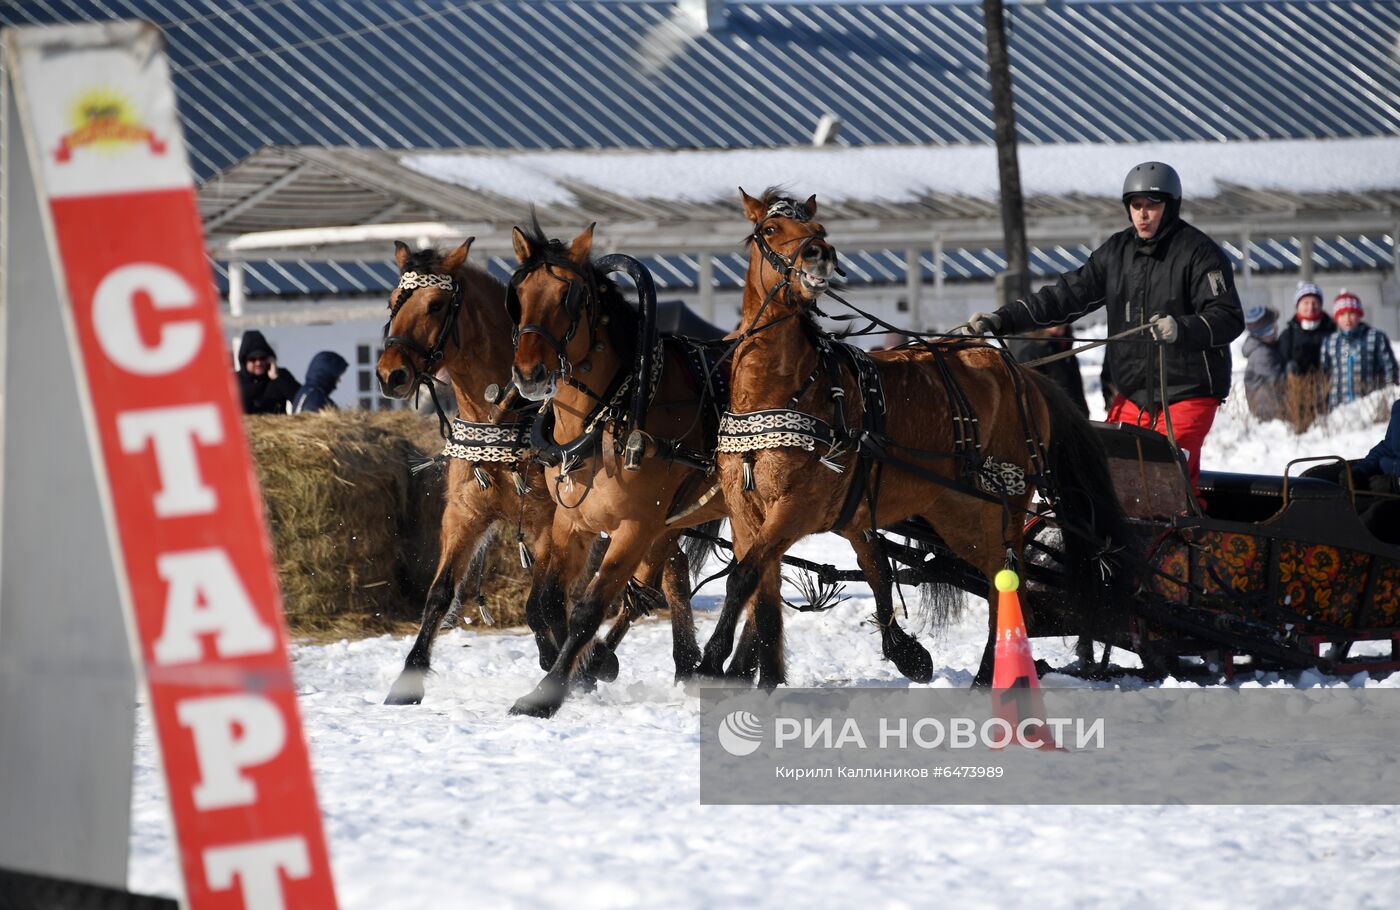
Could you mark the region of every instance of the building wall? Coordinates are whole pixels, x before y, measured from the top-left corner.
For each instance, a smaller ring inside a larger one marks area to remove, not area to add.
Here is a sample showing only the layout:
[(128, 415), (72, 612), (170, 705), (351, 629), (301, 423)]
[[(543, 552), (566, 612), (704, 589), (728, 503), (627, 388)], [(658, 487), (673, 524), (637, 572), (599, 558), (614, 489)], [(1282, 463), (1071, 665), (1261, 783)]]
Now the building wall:
[[(291, 370), (298, 380), (304, 379), (308, 363), (317, 351), (332, 350), (342, 355), (351, 365), (333, 398), (342, 407), (385, 409), (408, 406), (380, 397), (372, 370), (379, 355), (383, 324), (378, 321), (355, 321), (332, 324), (264, 327), (260, 329), (277, 352), (279, 365)], [(931, 285), (922, 288), (919, 319), (902, 305), (909, 295), (904, 287), (858, 288), (845, 295), (856, 305), (896, 325), (918, 325), (926, 331), (948, 330), (975, 312), (995, 306), (992, 282), (946, 284), (938, 295)], [(1361, 296), (1368, 322), (1396, 340), (1400, 340), (1400, 283), (1388, 273), (1373, 272), (1327, 273), (1315, 277), (1325, 294), (1329, 311), (1332, 298), (1344, 287)], [(1240, 285), (1243, 304), (1266, 303), (1276, 308), (1282, 320), (1292, 317), (1296, 275), (1251, 275), (1248, 286)], [(661, 292), (663, 299), (683, 299), (692, 309), (727, 331), (738, 325), (741, 299), (737, 291), (715, 294), (713, 315), (707, 315), (696, 294)], [(880, 343), (881, 333), (857, 341), (866, 348)], [(239, 334), (229, 333), (230, 350), (236, 356)], [(833, 302), (824, 307), (831, 314), (841, 313), (841, 306)], [(852, 323), (831, 323), (833, 330), (839, 331)]]

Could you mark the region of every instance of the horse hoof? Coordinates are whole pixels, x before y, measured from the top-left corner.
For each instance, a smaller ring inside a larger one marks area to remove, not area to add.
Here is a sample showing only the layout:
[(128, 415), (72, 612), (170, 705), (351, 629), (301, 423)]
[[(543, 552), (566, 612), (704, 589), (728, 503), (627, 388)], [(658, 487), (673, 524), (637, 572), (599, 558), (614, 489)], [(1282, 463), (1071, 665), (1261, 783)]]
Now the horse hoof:
[(614, 652), (603, 643), (595, 641), (584, 668), (586, 675), (593, 677), (598, 681), (607, 682), (615, 681), (619, 673), (619, 662)]
[(560, 700), (537, 690), (516, 701), (509, 711), (511, 716), (526, 716), (544, 719), (552, 718), (561, 705)]
[(698, 677), (698, 669), (697, 662), (692, 660), (677, 660), (674, 678), (674, 684), (685, 685)]
[(913, 683), (927, 684), (933, 677), (933, 667), (931, 658), (927, 649), (913, 639), (909, 639), (905, 644), (894, 650), (890, 656), (900, 673)]
[(425, 694), (421, 674), (406, 671), (395, 681), (383, 704), (396, 706), (413, 705), (421, 704)]

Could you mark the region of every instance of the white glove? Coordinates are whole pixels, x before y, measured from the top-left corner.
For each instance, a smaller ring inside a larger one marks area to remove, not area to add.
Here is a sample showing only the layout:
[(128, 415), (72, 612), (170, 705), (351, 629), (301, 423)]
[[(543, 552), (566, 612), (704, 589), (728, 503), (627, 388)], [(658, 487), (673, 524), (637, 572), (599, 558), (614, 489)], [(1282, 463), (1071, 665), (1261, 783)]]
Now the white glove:
[(1168, 344), (1175, 343), (1179, 337), (1180, 333), (1179, 324), (1173, 316), (1167, 315), (1160, 315), (1153, 318), (1151, 322), (1151, 335), (1156, 340)]
[(949, 334), (956, 335), (976, 336), (995, 335), (1001, 330), (1001, 319), (996, 313), (975, 313), (967, 322), (953, 328)]

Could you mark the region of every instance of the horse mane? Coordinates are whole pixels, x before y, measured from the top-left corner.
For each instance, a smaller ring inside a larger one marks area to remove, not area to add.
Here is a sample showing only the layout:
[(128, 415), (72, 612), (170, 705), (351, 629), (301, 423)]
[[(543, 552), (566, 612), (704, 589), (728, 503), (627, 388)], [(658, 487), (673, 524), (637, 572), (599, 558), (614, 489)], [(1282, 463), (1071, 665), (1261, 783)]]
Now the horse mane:
[[(407, 260), (400, 273), (415, 272), (422, 274), (445, 274), (440, 264), (449, 251), (444, 251), (434, 247), (426, 247), (410, 253)], [(461, 270), (471, 279), (485, 279), (498, 284), (501, 283), (485, 269), (467, 259)]]
[[(602, 272), (590, 255), (586, 268), (597, 294), (602, 313), (609, 315), (607, 328), (611, 342), (615, 348), (630, 355), (635, 352), (639, 326), (639, 313), (625, 298), (611, 276)], [(546, 265), (556, 265), (576, 273), (579, 267), (568, 257), (569, 245), (560, 240), (547, 237), (539, 221), (536, 209), (531, 206), (529, 226), (520, 228), (527, 240), (531, 251), (530, 257), (519, 265), (519, 271), (530, 271)]]

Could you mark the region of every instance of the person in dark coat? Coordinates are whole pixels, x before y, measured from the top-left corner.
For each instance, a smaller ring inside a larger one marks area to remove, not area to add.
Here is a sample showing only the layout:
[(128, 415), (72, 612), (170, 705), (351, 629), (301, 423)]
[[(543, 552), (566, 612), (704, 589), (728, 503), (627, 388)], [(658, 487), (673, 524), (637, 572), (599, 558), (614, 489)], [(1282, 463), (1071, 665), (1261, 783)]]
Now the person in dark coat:
[(261, 332), (252, 329), (243, 334), (239, 350), (239, 368), (235, 374), (239, 385), (245, 414), (286, 414), (290, 401), (300, 389), (300, 384), (287, 370), (278, 368), (274, 351)]
[(1365, 497), (1358, 495), (1358, 504), (1368, 503), (1361, 513), (1362, 521), (1378, 539), (1392, 543), (1400, 543), (1400, 400), (1392, 404), (1389, 422), (1383, 439), (1371, 449), (1365, 458), (1351, 464), (1354, 485), (1358, 493), (1368, 492), (1373, 495)]
[[(1106, 309), (1110, 337), (1131, 329), (1149, 329), (1165, 360), (1166, 388), (1160, 388), (1157, 351), (1144, 344), (1110, 344), (1107, 358), (1118, 393), (1107, 415), (1108, 422), (1132, 423), (1165, 432), (1164, 402), (1178, 443), (1186, 453), (1193, 483), (1200, 473), (1200, 451), (1218, 408), (1231, 390), (1230, 342), (1242, 332), (1244, 321), (1230, 262), (1214, 240), (1180, 218), (1182, 184), (1175, 170), (1160, 162), (1146, 162), (1133, 168), (1125, 179), (1121, 197), (1131, 224), (1092, 252), (1084, 266), (1022, 300), (1012, 302), (992, 313), (978, 313), (955, 331), (973, 335), (1014, 333), (1070, 322), (1102, 306)], [(1145, 331), (1134, 340), (1147, 340)]]
[(1242, 348), (1247, 362), (1244, 381), (1247, 404), (1251, 413), (1262, 420), (1282, 419), (1284, 412), (1286, 381), (1285, 368), (1278, 350), (1277, 335), (1277, 312), (1271, 307), (1261, 305), (1250, 308), (1246, 313), (1246, 328), (1248, 335)]
[[(1018, 362), (1026, 363), (1068, 351), (1073, 344), (1068, 338), (1069, 325), (1061, 325), (1028, 333), (1037, 337), (1013, 340), (1007, 345)], [(1063, 389), (1079, 411), (1087, 417), (1089, 413), (1080, 366), (1076, 355), (1032, 367)]]
[(336, 410), (337, 406), (330, 397), (348, 366), (348, 362), (340, 354), (330, 351), (321, 351), (314, 356), (307, 369), (305, 382), (293, 400), (291, 410), (293, 414), (319, 411), (325, 409)]
[(1310, 282), (1299, 282), (1295, 295), (1295, 314), (1279, 334), (1278, 348), (1286, 373), (1290, 376), (1305, 376), (1318, 372), (1321, 367), (1321, 349), (1324, 339), (1335, 331), (1335, 324), (1324, 310), (1322, 292), (1319, 286)]

